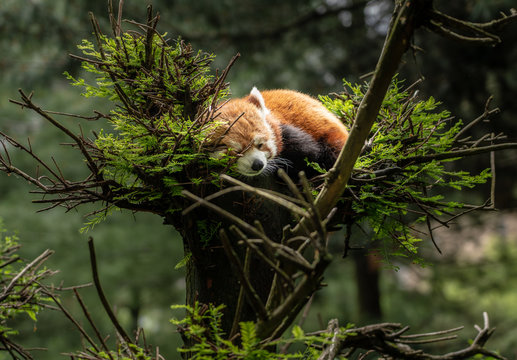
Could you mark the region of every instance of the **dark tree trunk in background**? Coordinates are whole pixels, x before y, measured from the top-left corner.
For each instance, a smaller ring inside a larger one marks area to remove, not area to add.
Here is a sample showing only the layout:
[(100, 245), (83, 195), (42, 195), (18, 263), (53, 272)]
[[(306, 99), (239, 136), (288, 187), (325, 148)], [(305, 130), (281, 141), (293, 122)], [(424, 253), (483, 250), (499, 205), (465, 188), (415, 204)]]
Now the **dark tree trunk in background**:
[(136, 333), (141, 326), (139, 325), (139, 321), (141, 310), (141, 305), (142, 303), (139, 289), (137, 288), (132, 288), (131, 291), (131, 296), (129, 306), (129, 308), (131, 316), (131, 332)]
[[(206, 304), (211, 303), (215, 305), (225, 304), (224, 316), (222, 320), (222, 326), (226, 334), (230, 333), (237, 304), (240, 287), (239, 279), (234, 266), (227, 257), (219, 237), (219, 229), (228, 229), (232, 224), (212, 211), (200, 207), (182, 218), (180, 227), (184, 242), (185, 254), (192, 254), (186, 266), (186, 303), (191, 306), (196, 301)], [(255, 219), (261, 222), (267, 235), (274, 241), (280, 241), (283, 227), (290, 223), (292, 219), (290, 213), (270, 201), (242, 192), (234, 192), (217, 199), (213, 202), (252, 225)], [(250, 270), (250, 280), (256, 291), (265, 304), (268, 296), (273, 276), (273, 270), (262, 261), (253, 255)], [(247, 179), (248, 184), (282, 192), (287, 190), (275, 177), (260, 177)], [(245, 304), (239, 321), (257, 321), (256, 315), (245, 299)], [(241, 260), (244, 265), (245, 247), (237, 245), (231, 236), (231, 232), (227, 231), (231, 241)], [(207, 228), (214, 232), (212, 238), (207, 238), (206, 232)], [(174, 219), (176, 225), (178, 219)]]
[(359, 253), (353, 257), (355, 267), (359, 309), (361, 321), (373, 322), (381, 320), (382, 314), (380, 303), (380, 290), (379, 286), (380, 274), (380, 263), (378, 258), (374, 255), (370, 253)]

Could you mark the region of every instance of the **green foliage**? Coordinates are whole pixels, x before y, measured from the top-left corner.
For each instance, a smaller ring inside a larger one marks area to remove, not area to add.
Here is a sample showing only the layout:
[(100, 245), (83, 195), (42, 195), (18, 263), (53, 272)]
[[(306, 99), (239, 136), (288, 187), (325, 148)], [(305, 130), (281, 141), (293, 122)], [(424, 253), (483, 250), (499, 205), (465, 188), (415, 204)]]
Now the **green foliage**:
[(83, 353), (80, 352), (73, 356), (82, 359), (89, 358), (97, 360), (111, 360), (115, 359), (120, 360), (151, 360), (156, 358), (154, 354), (150, 353), (149, 350), (132, 343), (120, 343), (116, 345), (116, 350), (109, 350), (107, 349), (103, 351), (90, 347)]
[[(342, 17), (326, 16), (305, 26), (294, 28), (277, 36), (256, 37), (266, 24), (268, 29), (278, 29), (294, 18), (305, 15), (313, 4), (308, 2), (302, 6), (299, 1), (282, 1), (282, 12), (276, 6), (264, 7), (262, 3), (254, 1), (225, 2), (201, 1), (179, 1), (170, 6), (170, 2), (153, 0), (154, 6), (160, 10), (163, 26), (168, 29), (175, 29), (197, 41), (196, 48), (217, 49), (219, 62), (240, 50), (239, 71), (232, 73), (232, 90), (243, 95), (254, 83), (269, 88), (279, 87), (299, 89), (310, 93), (338, 91), (340, 74), (358, 76), (374, 67), (378, 52), (368, 50), (377, 48), (384, 35), (371, 31), (372, 21), (364, 21), (372, 12), (357, 6), (345, 13), (353, 20), (343, 21)], [(50, 108), (58, 108), (68, 112), (82, 102), (69, 99), (72, 93), (49, 76), (69, 66), (66, 49), (71, 49), (75, 41), (89, 33), (86, 12), (93, 11), (99, 15), (105, 12), (106, 2), (51, 0), (28, 1), (8, 0), (3, 2), (0, 11), (5, 34), (17, 34), (0, 39), (4, 55), (2, 62), (3, 98), (14, 97), (18, 87), (34, 87), (36, 82), (45, 86), (44, 91), (36, 90), (34, 94), (47, 97), (42, 102)], [(503, 117), (508, 125), (515, 124), (515, 91), (517, 67), (513, 66), (515, 55), (512, 39), (506, 43), (511, 46), (499, 46), (495, 63), (487, 60), (485, 47), (465, 48), (423, 32), (426, 55), (418, 59), (418, 72), (423, 71), (428, 79), (423, 85), (438, 98), (448, 102), (447, 108), (451, 110), (455, 106), (468, 117), (475, 116), (479, 108), (479, 99), (485, 97), (487, 93), (495, 93), (500, 108), (506, 108)], [(2, 179), (2, 196), (3, 212), (22, 224), (20, 230), (38, 232), (38, 241), (31, 245), (31, 251), (37, 251), (36, 246), (44, 248), (51, 245), (41, 239), (61, 240), (60, 251), (77, 235), (71, 230), (66, 233), (60, 227), (80, 224), (73, 213), (67, 214), (67, 221), (56, 220), (62, 213), (48, 212), (34, 217), (34, 210), (27, 211), (27, 200), (20, 202), (20, 189), (16, 192), (5, 190), (12, 177)], [(495, 15), (505, 3), (505, 8), (514, 5), (513, 0), (504, 1), (442, 2), (441, 7), (453, 8), (455, 13), (471, 11), (467, 16), (479, 21), (491, 19), (490, 9)], [(12, 119), (18, 129), (34, 125), (34, 121), (21, 121), (17, 108), (3, 101), (1, 107), (3, 127)], [(124, 14), (126, 18), (137, 19), (141, 16), (142, 4), (138, 2), (125, 2)], [(116, 234), (118, 240), (135, 239), (134, 230), (145, 222), (117, 226), (127, 231), (127, 235)], [(84, 252), (74, 250), (64, 257), (64, 261), (74, 265), (80, 263)], [(135, 241), (119, 241), (117, 253), (134, 253)], [(37, 332), (32, 335), (40, 340), (63, 327), (52, 324), (46, 333)], [(33, 222), (40, 222), (50, 217), (51, 225), (45, 231), (35, 230)], [(71, 279), (83, 275), (73, 266), (68, 270), (58, 265)], [(76, 334), (62, 333), (53, 337), (69, 344)], [(409, 307), (405, 295), (396, 303), (402, 309), (415, 308), (414, 300)], [(426, 317), (430, 313), (428, 308), (408, 321), (412, 324)], [(47, 139), (46, 146), (51, 148), (50, 153), (58, 155), (60, 151)], [(374, 16), (391, 13), (391, 6), (375, 12)], [(499, 161), (498, 166), (514, 167), (515, 161)], [(505, 186), (505, 199), (512, 205), (511, 191)], [(54, 100), (68, 99), (67, 106), (55, 105)], [(498, 173), (500, 179), (515, 172), (503, 170)], [(338, 273), (339, 283), (353, 280)], [(52, 352), (41, 352), (37, 358), (50, 357)], [(243, 32), (245, 36), (217, 36), (217, 34), (239, 34)], [(34, 132), (45, 134), (47, 129), (38, 127)], [(51, 346), (51, 341), (42, 341), (38, 346)], [(464, 311), (452, 311), (449, 317), (456, 316)], [(412, 66), (409, 62), (403, 70), (411, 72)], [(516, 32), (508, 32), (507, 37), (515, 38)], [(175, 253), (161, 248), (158, 253)], [(473, 283), (478, 285), (479, 279), (473, 276)], [(80, 162), (66, 164), (67, 169)], [(493, 294), (488, 288), (482, 295)], [(446, 73), (448, 86), (443, 86)], [(23, 210), (12, 214), (15, 207)], [(334, 300), (341, 300), (344, 296), (335, 296)], [(462, 299), (477, 299), (474, 295)], [(511, 335), (513, 327), (509, 327), (507, 333)], [(112, 267), (120, 262), (110, 261)], [(109, 242), (108, 252), (114, 246)], [(331, 32), (334, 36), (321, 36)], [(99, 19), (102, 25), (108, 20)], [(257, 8), (262, 16), (257, 18)], [(15, 194), (7, 199), (8, 193)], [(387, 293), (394, 292), (394, 286)], [(497, 279), (510, 279), (502, 276)]]
[[(418, 257), (418, 244), (422, 241), (420, 233), (414, 231), (414, 225), (420, 223), (427, 224), (443, 215), (450, 215), (465, 205), (461, 203), (444, 200), (444, 193), (447, 188), (460, 190), (484, 183), (491, 177), (489, 168), (474, 176), (464, 171), (449, 170), (446, 163), (457, 159), (453, 152), (457, 147), (455, 136), (462, 128), (462, 121), (453, 122), (449, 112), (438, 110), (440, 103), (431, 98), (424, 100), (417, 100), (415, 95), (402, 88), (402, 82), (395, 78), (385, 98), (377, 120), (373, 125), (369, 139), (356, 163), (349, 189), (353, 196), (348, 198), (352, 203), (353, 216), (349, 221), (373, 232), (373, 241), (381, 240), (385, 244), (377, 247), (389, 264), (391, 256), (410, 257), (415, 263), (422, 263), (422, 259)], [(321, 97), (326, 106), (350, 126), (356, 114), (358, 106), (368, 86), (353, 85), (345, 80), (344, 85), (350, 92), (338, 98)], [(450, 157), (439, 161), (433, 158), (434, 155), (451, 153)]]
[(17, 252), (19, 248), (17, 235), (9, 235), (0, 218), (0, 283), (2, 290), (0, 294), (0, 337), (5, 339), (10, 336), (19, 333), (12, 329), (8, 322), (21, 315), (27, 315), (33, 322), (37, 321), (37, 315), (40, 311), (45, 303), (52, 301), (48, 296), (42, 294), (41, 287), (38, 282), (50, 273), (45, 269), (35, 271), (31, 268), (25, 267), (26, 266), (18, 255)]
[[(321, 344), (329, 344), (330, 334), (324, 332), (317, 335), (307, 335), (300, 327), (295, 326), (292, 331), (293, 338), (264, 342), (257, 337), (255, 324), (251, 322), (240, 322), (240, 341), (233, 341), (227, 340), (225, 335), (221, 328), (221, 319), (224, 306), (202, 305), (196, 302), (194, 306), (182, 305), (173, 305), (172, 310), (186, 310), (186, 316), (182, 319), (172, 319), (171, 321), (179, 330), (186, 339), (187, 346), (178, 350), (182, 353), (188, 353), (190, 359), (199, 360), (233, 359), (260, 360), (283, 359), (317, 359), (321, 354)], [(294, 343), (302, 344), (304, 350), (288, 354), (269, 351), (277, 346)], [(317, 347), (311, 346), (317, 344)]]
[(326, 173), (325, 169), (324, 169), (316, 162), (311, 162), (306, 158), (304, 159), (308, 167), (309, 167), (316, 171), (317, 173), (322, 174)]
[[(228, 158), (214, 159), (210, 157), (207, 142), (209, 135), (218, 124), (213, 118), (214, 105), (227, 94), (226, 87), (221, 78), (210, 75), (210, 67), (215, 55), (194, 51), (191, 46), (178, 39), (169, 43), (165, 38), (167, 34), (160, 34), (150, 27), (145, 33), (126, 32), (110, 37), (102, 34), (96, 29), (97, 45), (85, 39), (78, 47), (83, 53), (82, 69), (93, 75), (93, 79), (77, 78), (65, 73), (74, 86), (83, 87), (83, 96), (109, 99), (113, 106), (109, 114), (99, 114), (99, 118), (105, 118), (111, 126), (95, 133), (95, 140), (88, 144), (89, 150), (100, 171), (103, 183), (110, 184), (116, 202), (139, 205), (144, 204), (170, 203), (172, 199), (179, 197), (185, 186), (197, 187), (212, 182), (218, 175), (212, 169), (226, 165), (232, 160)], [(164, 211), (174, 212), (178, 208), (171, 206)], [(99, 220), (94, 220), (89, 226), (93, 226)]]
[(203, 247), (204, 246), (208, 245), (217, 233), (223, 224), (220, 222), (208, 219), (203, 220), (196, 221), (196, 225), (198, 230), (198, 233)]

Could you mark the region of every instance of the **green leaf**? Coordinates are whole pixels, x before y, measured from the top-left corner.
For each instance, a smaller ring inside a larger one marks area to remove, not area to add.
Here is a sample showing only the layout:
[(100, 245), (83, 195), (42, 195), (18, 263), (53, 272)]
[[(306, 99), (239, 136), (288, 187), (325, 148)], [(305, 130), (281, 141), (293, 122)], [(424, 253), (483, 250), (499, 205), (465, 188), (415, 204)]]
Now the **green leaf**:
[(190, 260), (192, 256), (192, 253), (188, 252), (183, 258), (183, 259), (178, 262), (175, 266), (174, 269), (177, 270), (181, 269), (181, 268), (186, 266), (186, 265)]
[(302, 339), (305, 335), (303, 330), (300, 326), (296, 325), (294, 325), (292, 330), (292, 334), (295, 339)]

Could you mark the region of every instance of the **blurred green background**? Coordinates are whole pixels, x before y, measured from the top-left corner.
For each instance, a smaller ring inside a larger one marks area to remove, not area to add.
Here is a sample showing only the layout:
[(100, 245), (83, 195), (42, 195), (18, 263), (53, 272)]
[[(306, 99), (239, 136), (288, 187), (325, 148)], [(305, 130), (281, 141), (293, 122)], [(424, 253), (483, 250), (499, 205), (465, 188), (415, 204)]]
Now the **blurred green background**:
[[(352, 258), (340, 259), (343, 237), (336, 234), (332, 241), (337, 255), (327, 277), (328, 287), (317, 294), (304, 326), (308, 331), (324, 326), (330, 318), (337, 317), (343, 325), (349, 322), (361, 325), (380, 320), (410, 324), (413, 331), (432, 331), (465, 324), (461, 337), (467, 339), (476, 335), (471, 325), (482, 322), (482, 311), (488, 311), (497, 330), (489, 346), (510, 357), (517, 355), (517, 183), (517, 151), (496, 154), (497, 174), (496, 205), (502, 211), (462, 218), (454, 228), (442, 230), (435, 236), (445, 254), (439, 256), (429, 243), (423, 246), (424, 254), (434, 265), (423, 268), (401, 263), (399, 271), (380, 269), (380, 299), (382, 319), (358, 310), (356, 269)], [(342, 77), (356, 83), (374, 68), (390, 18), (393, 1), (327, 0), (318, 1), (236, 0), (153, 0), (153, 8), (160, 13), (159, 30), (174, 39), (180, 36), (196, 48), (217, 54), (214, 69), (222, 69), (236, 52), (242, 54), (228, 77), (234, 96), (242, 96), (254, 86), (260, 88), (290, 88), (316, 95), (342, 91)], [(30, 202), (38, 197), (23, 180), (1, 173), (0, 178), (0, 215), (6, 227), (21, 237), (23, 257), (31, 259), (47, 248), (57, 251), (46, 265), (61, 272), (51, 280), (55, 285), (70, 286), (91, 282), (86, 238), (89, 234), (95, 238), (102, 281), (109, 298), (127, 329), (143, 326), (148, 340), (168, 359), (179, 358), (175, 350), (181, 342), (168, 318), (183, 315), (169, 311), (169, 304), (183, 303), (185, 294), (183, 269), (174, 269), (183, 257), (182, 241), (173, 229), (163, 225), (160, 218), (147, 214), (117, 213), (85, 235), (79, 233), (89, 208), (68, 212), (58, 209), (37, 213), (43, 207)], [(62, 74), (65, 70), (76, 76), (81, 71), (79, 62), (69, 58), (83, 38), (93, 39), (87, 12), (93, 11), (106, 33), (110, 30), (107, 20), (107, 0), (1, 0), (0, 12), (0, 129), (18, 139), (30, 138), (34, 149), (47, 161), (54, 157), (69, 177), (80, 178), (85, 175), (83, 165), (77, 153), (57, 144), (67, 140), (37, 116), (7, 102), (18, 97), (17, 88), (34, 92), (34, 101), (46, 109), (89, 115), (93, 109), (102, 111), (108, 105), (80, 96), (80, 90), (69, 85)], [(422, 49), (408, 52), (400, 75), (409, 84), (423, 76), (427, 79), (421, 86), (420, 98), (432, 96), (442, 101), (444, 107), (467, 122), (481, 114), (488, 95), (494, 95), (493, 105), (501, 107), (502, 113), (476, 133), (505, 131), (514, 142), (517, 137), (517, 45), (517, 27), (514, 23), (502, 33), (503, 44), (490, 48), (460, 44), (423, 31), (418, 32), (413, 44)], [(46, 310), (35, 323), (28, 319), (20, 320), (18, 340), (28, 347), (45, 347), (50, 350), (34, 352), (36, 359), (55, 359), (57, 355), (80, 349), (80, 336), (61, 314)], [(472, 21), (487, 21), (515, 4), (515, 0), (461, 0), (455, 1), (435, 1), (436, 7), (444, 12)], [(104, 318), (94, 290), (89, 288), (80, 291), (105, 335), (113, 330)], [(145, 22), (147, 1), (125, 0), (124, 18)], [(450, 196), (480, 205), (489, 194), (489, 185)], [(488, 155), (463, 161), (464, 168), (477, 172), (489, 166)], [(11, 149), (12, 160), (26, 170), (34, 169), (31, 159)], [(62, 293), (63, 303), (85, 324), (72, 294)], [(74, 118), (61, 120), (79, 131)], [(93, 129), (100, 124), (83, 124), (83, 129)]]

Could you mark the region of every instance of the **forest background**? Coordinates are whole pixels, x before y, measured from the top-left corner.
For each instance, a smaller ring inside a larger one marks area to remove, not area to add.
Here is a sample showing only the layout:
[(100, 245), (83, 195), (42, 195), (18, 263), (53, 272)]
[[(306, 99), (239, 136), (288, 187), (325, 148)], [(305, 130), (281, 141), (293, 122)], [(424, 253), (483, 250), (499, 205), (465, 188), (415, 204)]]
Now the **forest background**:
[[(198, 49), (217, 54), (214, 69), (222, 69), (237, 52), (242, 54), (228, 76), (233, 96), (243, 96), (255, 85), (260, 89), (292, 88), (314, 95), (343, 91), (342, 78), (354, 83), (373, 70), (385, 35), (393, 6), (392, 1), (329, 0), (323, 1), (269, 1), (233, 0), (217, 1), (153, 0), (153, 7), (161, 14), (160, 29), (173, 39), (180, 36)], [(507, 151), (496, 154), (496, 213), (476, 214), (463, 219), (453, 228), (440, 231), (436, 238), (443, 252), (440, 256), (429, 243), (423, 252), (431, 265), (424, 267), (402, 262), (396, 264), (400, 270), (382, 269), (380, 279), (381, 319), (373, 319), (359, 310), (354, 260), (335, 261), (325, 280), (333, 285), (317, 293), (304, 325), (307, 331), (322, 328), (330, 318), (337, 317), (343, 325), (349, 322), (359, 325), (381, 320), (411, 324), (414, 331), (429, 331), (480, 322), (482, 312), (487, 310), (497, 331), (491, 341), (491, 347), (510, 357), (517, 355), (517, 337), (514, 331), (517, 319), (517, 184), (515, 180), (517, 152)], [(105, 290), (127, 329), (144, 326), (149, 342), (160, 346), (160, 353), (171, 359), (182, 342), (167, 319), (182, 315), (173, 313), (168, 305), (185, 302), (184, 270), (179, 266), (183, 257), (182, 242), (171, 228), (163, 226), (160, 219), (151, 215), (124, 213), (116, 214), (86, 234), (79, 233), (88, 209), (66, 214), (60, 209), (38, 213), (42, 206), (31, 203), (30, 186), (3, 173), (0, 177), (0, 215), (5, 227), (20, 236), (23, 256), (32, 259), (48, 247), (56, 251), (46, 266), (61, 270), (51, 281), (69, 286), (91, 282), (86, 239), (89, 234), (95, 238), (101, 275)], [(93, 11), (103, 27), (108, 29), (105, 0), (4, 0), (0, 6), (0, 123), (2, 130), (21, 139), (27, 137), (40, 154), (66, 165), (66, 172), (80, 176), (81, 165), (71, 152), (61, 151), (54, 145), (64, 140), (56, 130), (44, 125), (42, 120), (8, 102), (8, 98), (17, 98), (17, 88), (33, 91), (41, 107), (80, 114), (91, 106), (62, 74), (65, 70), (75, 76), (81, 71), (80, 63), (67, 54), (79, 54), (76, 45), (84, 38), (93, 39), (87, 13)], [(414, 40), (415, 50), (407, 54), (399, 76), (409, 85), (423, 76), (427, 79), (419, 86), (421, 99), (433, 96), (457, 117), (470, 121), (483, 112), (487, 97), (494, 95), (492, 105), (501, 108), (501, 114), (492, 121), (515, 142), (517, 134), (515, 95), (517, 91), (517, 32), (514, 24), (502, 34), (503, 43), (491, 49), (462, 44), (418, 32)], [(28, 347), (47, 347), (49, 351), (36, 354), (38, 359), (55, 358), (54, 354), (72, 351), (80, 347), (80, 337), (61, 314), (44, 311), (35, 323), (29, 318), (21, 320), (19, 341)], [(486, 21), (515, 4), (512, 0), (464, 0), (460, 1), (435, 1), (436, 7), (449, 14), (472, 21)], [(124, 6), (124, 18), (142, 21), (145, 17), (146, 1), (127, 0)], [(489, 185), (459, 193), (463, 201), (482, 205), (490, 193)], [(102, 322), (101, 311), (93, 288), (82, 291), (96, 321)], [(490, 166), (488, 154), (470, 159), (465, 167), (476, 173)], [(64, 304), (73, 309), (77, 306), (70, 294), (62, 294)], [(467, 339), (475, 334), (469, 327), (460, 334)], [(17, 164), (30, 166), (30, 159), (19, 158)], [(491, 132), (488, 123), (480, 132)], [(98, 109), (102, 111), (104, 104), (99, 102)], [(338, 238), (335, 253), (340, 251)]]

